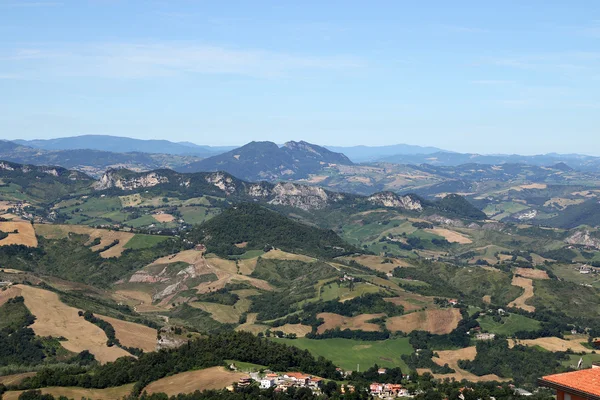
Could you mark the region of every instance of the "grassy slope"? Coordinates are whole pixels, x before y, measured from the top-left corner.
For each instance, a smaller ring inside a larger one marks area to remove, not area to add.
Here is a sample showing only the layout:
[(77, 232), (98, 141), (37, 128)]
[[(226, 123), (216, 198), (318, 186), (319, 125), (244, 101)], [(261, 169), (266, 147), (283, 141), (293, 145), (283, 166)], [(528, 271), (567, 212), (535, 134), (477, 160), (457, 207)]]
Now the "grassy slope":
[(375, 342), (367, 342), (358, 340), (338, 339), (310, 340), (312, 339), (298, 338), (300, 339), (273, 339), (286, 344), (309, 350), (314, 356), (323, 356), (331, 360), (340, 367), (346, 370), (356, 370), (358, 364), (360, 364), (360, 369), (365, 370), (375, 364), (385, 367), (399, 367), (408, 372), (408, 368), (401, 358), (402, 354), (410, 354), (414, 351), (407, 338), (401, 338)]

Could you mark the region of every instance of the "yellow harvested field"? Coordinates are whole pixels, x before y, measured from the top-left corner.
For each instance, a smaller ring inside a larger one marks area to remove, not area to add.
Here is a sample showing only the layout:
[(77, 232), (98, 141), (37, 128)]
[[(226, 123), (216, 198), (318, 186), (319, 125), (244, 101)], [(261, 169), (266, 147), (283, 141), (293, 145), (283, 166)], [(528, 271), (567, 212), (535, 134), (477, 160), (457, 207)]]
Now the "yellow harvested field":
[(368, 321), (377, 318), (383, 317), (386, 314), (364, 314), (353, 317), (347, 317), (333, 313), (321, 313), (316, 316), (323, 319), (324, 323), (318, 327), (318, 333), (323, 333), (327, 330), (334, 329), (339, 327), (342, 330), (348, 329), (352, 330), (375, 331), (380, 331), (380, 326), (376, 324), (367, 322)]
[(114, 318), (97, 314), (97, 316), (112, 325), (115, 331), (116, 337), (123, 346), (139, 348), (147, 352), (151, 352), (156, 350), (157, 340), (157, 331), (149, 327), (139, 324), (121, 320)]
[(0, 376), (0, 384), (2, 384), (6, 386), (19, 384), (21, 382), (26, 378), (31, 377), (36, 375), (36, 372), (28, 372), (26, 373), (15, 374), (13, 375)]
[(18, 296), (21, 295), (21, 289), (15, 286), (12, 286), (7, 289), (3, 291), (0, 291), (0, 306), (4, 305), (8, 300)]
[(175, 220), (175, 217), (169, 214), (163, 213), (159, 214), (153, 214), (153, 218), (157, 221), (161, 223), (166, 223), (171, 222)]
[(151, 383), (144, 389), (148, 394), (157, 393), (165, 393), (170, 396), (174, 396), (181, 393), (186, 394), (192, 393), (196, 391), (223, 389), (239, 381), (240, 378), (249, 376), (244, 373), (229, 371), (222, 367), (214, 367), (196, 371), (190, 371), (177, 374), (161, 379)]
[(536, 279), (545, 280), (549, 279), (549, 277), (546, 271), (537, 269), (530, 268), (526, 268), (518, 267), (519, 268), (515, 268), (515, 274), (517, 274), (525, 278)]
[(157, 307), (152, 305), (152, 296), (148, 293), (143, 291), (129, 290), (117, 290), (112, 296), (116, 301), (125, 303), (133, 307), (135, 311), (140, 312), (147, 312), (160, 311), (161, 309)]
[[(77, 387), (49, 387), (40, 389), (43, 394), (49, 394), (57, 398), (61, 396), (71, 399), (109, 400), (120, 400), (130, 394), (133, 388), (134, 384), (130, 384), (122, 386), (103, 389), (88, 389)], [(23, 391), (8, 391), (3, 395), (3, 400), (17, 400)]]
[(228, 260), (216, 257), (207, 257), (206, 262), (209, 266), (215, 269), (231, 274), (237, 274), (237, 267), (235, 261), (231, 260)]
[(458, 232), (443, 228), (434, 228), (432, 229), (426, 229), (426, 231), (445, 238), (449, 242), (454, 243), (465, 244), (469, 244), (473, 241), (466, 236)]
[(312, 328), (313, 327), (305, 325), (299, 324), (287, 324), (277, 328), (274, 328), (274, 330), (279, 330), (285, 333), (285, 334), (289, 334), (293, 333), (297, 335), (299, 337), (303, 337), (307, 334), (311, 332)]
[(510, 305), (512, 307), (520, 308), (526, 311), (531, 312), (535, 312), (535, 307), (530, 305), (526, 304), (527, 300), (533, 298), (534, 294), (534, 290), (533, 283), (532, 279), (525, 278), (514, 276), (511, 283), (514, 286), (520, 287), (524, 289), (524, 293), (512, 302)]
[[(340, 258), (341, 260), (350, 261), (352, 260), (358, 263), (376, 271), (387, 273), (391, 272), (397, 267), (405, 267), (410, 265), (406, 261), (394, 258), (390, 258), (372, 255), (361, 255), (354, 257), (344, 257)], [(383, 262), (386, 260), (390, 260), (393, 262)]]
[(489, 295), (485, 295), (484, 297), (483, 295), (482, 301), (488, 304), (492, 303), (491, 302), (491, 296)]
[(91, 245), (94, 240), (100, 238), (100, 243), (91, 247), (91, 251), (98, 251), (113, 243), (116, 239), (120, 242), (100, 254), (103, 258), (119, 257), (125, 249), (125, 245), (133, 238), (134, 234), (129, 232), (113, 231), (105, 229), (98, 229), (81, 225), (64, 225), (36, 224), (35, 229), (37, 234), (48, 239), (57, 239), (66, 238), (71, 233), (86, 235), (90, 238), (86, 245)]
[[(27, 221), (4, 221), (0, 223), (0, 231), (10, 234), (8, 236), (0, 241), (0, 246), (15, 245), (23, 245), (29, 247), (37, 247), (38, 243), (35, 231), (31, 223)], [(19, 233), (11, 233), (16, 231)]]
[[(459, 368), (458, 363), (459, 360), (474, 360), (477, 354), (475, 345), (464, 349), (444, 351), (436, 351), (440, 358), (434, 357), (431, 359), (437, 364), (441, 366), (447, 364), (457, 372), (450, 374), (433, 374), (438, 379), (453, 378), (459, 381), (465, 379), (472, 382), (495, 381), (507, 381), (508, 379), (501, 378), (496, 375), (491, 374), (482, 376), (478, 376)], [(419, 373), (432, 371), (425, 369), (419, 369)]]
[(539, 346), (549, 351), (556, 352), (563, 352), (569, 350), (569, 349), (577, 353), (583, 352), (590, 353), (594, 350), (585, 347), (582, 343), (587, 343), (587, 336), (583, 335), (572, 335), (570, 336), (566, 336), (567, 340), (556, 337), (547, 337), (530, 340), (509, 340), (509, 347), (513, 348), (515, 344), (519, 344), (529, 346)]
[(239, 272), (244, 275), (250, 275), (255, 269), (257, 264), (258, 258), (250, 258), (252, 259), (248, 259), (238, 260), (238, 264)]
[(31, 327), (38, 336), (64, 337), (68, 340), (59, 342), (68, 350), (77, 353), (86, 350), (93, 354), (99, 362), (104, 363), (113, 361), (120, 357), (132, 355), (116, 346), (110, 347), (106, 346), (107, 338), (103, 330), (78, 315), (79, 310), (62, 303), (56, 293), (34, 287), (22, 285), (17, 285), (25, 299), (25, 304), (32, 314), (36, 316), (36, 320)]
[(261, 257), (265, 259), (293, 260), (303, 261), (306, 262), (311, 262), (316, 260), (314, 258), (303, 255), (290, 253), (282, 251), (278, 249), (274, 249), (265, 253)]
[(386, 325), (390, 331), (400, 331), (407, 333), (417, 330), (427, 331), (433, 334), (448, 334), (457, 327), (461, 317), (460, 310), (456, 308), (448, 308), (446, 309), (441, 309), (427, 310), (390, 318), (388, 318)]

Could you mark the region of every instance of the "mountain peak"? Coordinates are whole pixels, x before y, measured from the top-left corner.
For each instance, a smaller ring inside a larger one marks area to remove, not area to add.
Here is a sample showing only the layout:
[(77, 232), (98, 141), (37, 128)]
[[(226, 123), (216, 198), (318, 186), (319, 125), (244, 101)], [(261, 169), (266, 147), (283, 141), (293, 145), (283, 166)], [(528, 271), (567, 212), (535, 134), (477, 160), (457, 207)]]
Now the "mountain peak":
[(220, 155), (208, 158), (188, 165), (180, 170), (183, 172), (202, 172), (225, 171), (239, 178), (252, 181), (265, 180), (272, 181), (292, 179), (301, 179), (318, 172), (332, 164), (352, 165), (351, 161), (343, 154), (333, 152), (323, 147), (303, 141), (289, 141), (281, 147), (274, 143), (266, 141), (260, 142), (253, 141), (241, 147)]

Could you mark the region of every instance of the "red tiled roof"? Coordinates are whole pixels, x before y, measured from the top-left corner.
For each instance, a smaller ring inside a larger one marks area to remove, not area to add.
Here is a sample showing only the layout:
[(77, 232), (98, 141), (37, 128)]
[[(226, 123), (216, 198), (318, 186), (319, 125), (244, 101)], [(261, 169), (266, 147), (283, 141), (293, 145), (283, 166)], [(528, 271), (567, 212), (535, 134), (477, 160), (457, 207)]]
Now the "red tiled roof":
[(290, 378), (303, 379), (307, 379), (311, 377), (309, 376), (299, 372), (287, 372), (285, 375), (289, 376)]
[(569, 389), (586, 393), (595, 396), (600, 397), (600, 368), (591, 368), (588, 369), (572, 372), (557, 374), (543, 377), (540, 383), (545, 386), (544, 383), (548, 383)]

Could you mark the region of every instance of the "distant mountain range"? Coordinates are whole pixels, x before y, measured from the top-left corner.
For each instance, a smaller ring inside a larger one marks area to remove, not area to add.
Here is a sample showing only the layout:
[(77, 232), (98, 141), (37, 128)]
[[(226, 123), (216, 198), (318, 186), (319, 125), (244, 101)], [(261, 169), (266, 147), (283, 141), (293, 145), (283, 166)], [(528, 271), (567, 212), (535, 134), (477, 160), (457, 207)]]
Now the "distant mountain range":
[(448, 151), (433, 147), (427, 147), (403, 144), (396, 144), (398, 145), (376, 146), (366, 146), (364, 145), (348, 147), (338, 146), (323, 146), (332, 151), (342, 153), (349, 157), (354, 162), (360, 163), (365, 162), (372, 162), (381, 160), (382, 158), (399, 155), (424, 155), (441, 152), (446, 152)]
[(515, 154), (511, 155), (498, 154), (494, 155), (485, 155), (470, 153), (435, 152), (427, 154), (398, 154), (378, 159), (379, 162), (386, 162), (398, 164), (408, 164), (417, 165), (426, 164), (438, 166), (456, 166), (466, 164), (485, 164), (489, 165), (510, 164), (524, 164), (542, 166), (553, 166), (561, 163), (564, 167), (577, 169), (585, 171), (596, 171), (600, 170), (600, 157), (591, 156), (576, 154), (558, 154), (554, 153), (528, 156)]
[(0, 140), (0, 159), (18, 163), (37, 165), (55, 165), (84, 172), (92, 176), (99, 177), (107, 168), (126, 168), (139, 171), (145, 171), (160, 168), (176, 168), (186, 164), (200, 160), (200, 157), (189, 155), (161, 154), (155, 153), (129, 152), (130, 153), (113, 152), (89, 149), (61, 150), (46, 150), (20, 145), (14, 142)]
[(214, 147), (194, 144), (189, 142), (181, 142), (177, 143), (166, 140), (144, 140), (125, 137), (119, 137), (107, 135), (84, 135), (80, 136), (68, 137), (40, 140), (14, 140), (15, 143), (30, 147), (47, 150), (74, 150), (83, 149), (122, 153), (136, 152), (143, 153), (169, 154), (178, 155), (192, 155), (200, 157), (208, 157), (236, 148), (229, 146), (224, 146)]

